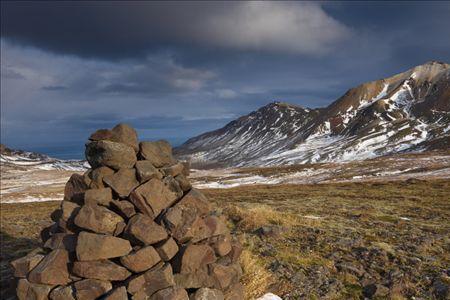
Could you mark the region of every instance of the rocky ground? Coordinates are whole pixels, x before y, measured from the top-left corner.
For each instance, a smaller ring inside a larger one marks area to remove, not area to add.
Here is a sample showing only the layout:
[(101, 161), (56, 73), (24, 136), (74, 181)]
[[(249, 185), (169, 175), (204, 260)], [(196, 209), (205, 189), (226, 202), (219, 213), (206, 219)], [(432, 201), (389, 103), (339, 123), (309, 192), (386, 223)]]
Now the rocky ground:
[[(212, 171), (194, 172), (193, 177), (194, 185), (200, 186), (217, 208), (229, 216), (231, 229), (238, 234), (245, 247), (241, 257), (247, 299), (254, 299), (269, 291), (288, 299), (449, 299), (450, 273), (450, 201), (449, 156), (445, 152), (433, 155), (412, 154), (348, 164), (296, 166), (273, 168)], [(59, 201), (62, 197), (63, 187), (71, 172), (62, 170), (31, 170), (23, 166), (15, 168), (2, 166), (1, 201), (1, 299), (11, 299), (14, 287), (9, 261), (22, 256), (38, 245), (40, 230), (51, 223), (50, 213), (59, 206)], [(254, 176), (265, 178), (304, 178), (295, 184), (284, 181), (261, 185), (249, 180), (234, 187), (227, 185), (227, 180)], [(299, 177), (307, 168), (317, 171)], [(314, 176), (328, 169), (326, 178)], [(222, 187), (212, 189), (207, 186)]]
[[(450, 180), (445, 179), (429, 180), (409, 180), (404, 181), (361, 183), (335, 183), (304, 185), (245, 186), (229, 189), (210, 189), (204, 191), (211, 200), (231, 218), (230, 226), (239, 236), (245, 247), (241, 260), (244, 270), (244, 280), (248, 299), (253, 299), (267, 292), (272, 292), (286, 299), (361, 299), (365, 297), (376, 299), (449, 299), (450, 233)], [(2, 238), (1, 254), (2, 300), (11, 294), (9, 261), (22, 255), (36, 246), (40, 229), (51, 223), (50, 214), (60, 203), (53, 202), (2, 204), (1, 210), (2, 224), (1, 234)]]

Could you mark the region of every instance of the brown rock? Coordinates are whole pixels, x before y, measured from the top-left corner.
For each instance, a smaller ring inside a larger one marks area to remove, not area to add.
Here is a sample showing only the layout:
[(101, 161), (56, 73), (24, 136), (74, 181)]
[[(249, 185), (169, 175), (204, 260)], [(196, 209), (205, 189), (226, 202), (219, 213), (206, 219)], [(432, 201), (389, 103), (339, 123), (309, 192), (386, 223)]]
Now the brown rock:
[(127, 288), (128, 292), (133, 295), (133, 299), (147, 299), (154, 293), (159, 290), (170, 287), (175, 285), (173, 277), (172, 269), (170, 264), (167, 263), (162, 266), (163, 267), (151, 269), (143, 274), (129, 281)]
[(144, 213), (148, 215), (152, 218), (156, 218), (162, 210), (170, 206), (178, 199), (179, 195), (178, 193), (172, 190), (168, 183), (166, 184), (157, 179), (152, 179), (137, 188), (130, 197), (130, 200)]
[(225, 300), (240, 300), (244, 299), (244, 288), (242, 284), (240, 283), (236, 283), (232, 285), (231, 286), (226, 292), (224, 296)]
[(109, 206), (112, 200), (112, 192), (111, 188), (100, 188), (96, 189), (90, 189), (85, 192), (84, 199), (84, 203), (87, 204), (96, 204), (104, 206)]
[(177, 199), (179, 199), (183, 196), (183, 192), (177, 181), (173, 177), (169, 175), (170, 176), (166, 176), (163, 180), (164, 185), (174, 194), (175, 194)]
[(220, 217), (214, 216), (208, 216), (203, 219), (210, 230), (212, 236), (225, 235), (229, 234), (230, 233), (224, 221), (219, 218)]
[(208, 274), (207, 265), (193, 272), (184, 274), (178, 273), (174, 274), (174, 278), (176, 285), (182, 287), (186, 289), (195, 289), (203, 287), (211, 287), (214, 285), (214, 281), (212, 279)]
[(44, 258), (44, 255), (41, 253), (43, 249), (37, 248), (25, 256), (15, 260), (11, 262), (11, 266), (13, 267), (14, 271), (14, 277), (20, 277), (25, 278), (30, 271)]
[(141, 183), (142, 183), (151, 179), (162, 179), (163, 175), (161, 173), (158, 169), (154, 167), (151, 161), (145, 160), (140, 160), (142, 161), (137, 161), (135, 165), (137, 176), (137, 177)]
[(124, 200), (118, 201), (116, 200), (111, 202), (111, 206), (123, 217), (125, 218), (129, 218), (136, 214), (135, 208), (133, 204), (128, 201)]
[(124, 256), (128, 254), (132, 249), (129, 241), (127, 240), (111, 236), (86, 232), (81, 232), (78, 236), (76, 251), (77, 257), (79, 261), (85, 261), (105, 259)]
[(161, 169), (162, 173), (166, 176), (170, 176), (174, 177), (180, 174), (182, 174), (184, 167), (184, 165), (180, 162), (168, 167), (164, 167)]
[(104, 166), (94, 169), (89, 173), (89, 177), (91, 178), (91, 182), (89, 186), (92, 189), (97, 189), (104, 188), (105, 186), (103, 182), (103, 178), (106, 176), (112, 175), (114, 174), (114, 170), (105, 166)]
[(72, 174), (72, 175), (68, 181), (65, 186), (64, 195), (64, 200), (74, 202), (82, 205), (84, 197), (84, 193), (88, 186), (84, 179), (83, 175), (77, 174)]
[(112, 141), (113, 139), (113, 134), (111, 130), (107, 129), (100, 129), (96, 131), (89, 137), (89, 140), (93, 141), (108, 140)]
[(197, 245), (191, 244), (181, 250), (180, 253), (181, 259), (179, 256), (176, 262), (174, 262), (175, 266), (174, 267), (176, 272), (184, 274), (194, 272), (204, 266), (211, 263), (215, 262), (216, 258), (213, 250), (210, 246), (203, 244)]
[(123, 222), (123, 218), (118, 215), (105, 207), (97, 205), (84, 205), (80, 210), (75, 218), (74, 223), (78, 226), (82, 228), (87, 229), (99, 233), (113, 234), (115, 230), (118, 223)]
[(125, 144), (133, 148), (136, 153), (139, 151), (138, 139), (136, 131), (130, 126), (122, 123), (117, 125), (111, 130), (113, 136), (111, 140)]
[(211, 208), (210, 204), (204, 195), (195, 189), (191, 189), (176, 205), (168, 209), (163, 218), (164, 222), (168, 228), (172, 236), (180, 243), (184, 243), (192, 239), (198, 241), (208, 237), (211, 233), (209, 228), (201, 217), (209, 212)]
[(85, 154), (88, 161), (90, 165), (94, 168), (105, 166), (109, 167), (113, 169), (118, 170), (122, 168), (132, 168), (137, 160), (135, 152), (133, 148), (127, 145), (120, 143), (104, 140), (99, 141), (93, 141), (87, 144)]
[(229, 236), (225, 235), (226, 236), (220, 236), (215, 238), (212, 244), (212, 246), (216, 254), (220, 256), (224, 256), (228, 254), (232, 249), (231, 240)]
[(57, 249), (52, 251), (42, 260), (39, 263), (28, 275), (28, 280), (33, 283), (52, 285), (63, 285), (69, 282), (69, 275), (67, 265), (69, 260), (67, 251), (63, 249)]
[(104, 183), (111, 187), (119, 196), (123, 198), (128, 197), (131, 192), (139, 185), (139, 183), (136, 178), (136, 173), (134, 168), (122, 168), (113, 175), (105, 176), (103, 179)]
[(214, 264), (209, 265), (210, 274), (213, 279), (215, 283), (214, 286), (219, 289), (224, 290), (228, 288), (232, 283), (238, 282), (240, 276), (242, 271), (237, 269), (236, 265), (226, 266), (219, 264)]
[(156, 250), (163, 261), (168, 261), (172, 259), (177, 253), (179, 249), (178, 245), (177, 244), (174, 239), (170, 237), (170, 238), (163, 242), (159, 245), (156, 248)]
[(192, 186), (188, 179), (182, 174), (180, 174), (174, 177), (175, 179), (178, 183), (183, 192), (188, 192), (192, 187)]
[(121, 222), (117, 224), (115, 229), (113, 233), (113, 236), (117, 236), (121, 235), (124, 231), (126, 227), (127, 224), (125, 222)]
[(62, 213), (61, 218), (65, 221), (72, 220), (78, 212), (80, 208), (80, 206), (75, 203), (68, 201), (62, 201), (61, 203), (61, 207)]
[(131, 274), (127, 269), (123, 267), (108, 260), (100, 260), (96, 261), (74, 261), (72, 272), (76, 275), (85, 278), (96, 279), (108, 281), (120, 281), (124, 280), (130, 276)]
[(224, 300), (224, 296), (222, 292), (222, 291), (216, 289), (204, 288), (199, 288), (195, 293), (192, 300)]
[(128, 300), (128, 296), (126, 288), (123, 286), (116, 288), (106, 295), (103, 299), (104, 300)]
[(189, 298), (188, 294), (185, 289), (178, 287), (171, 287), (164, 289), (160, 290), (153, 294), (150, 298), (152, 300), (189, 300)]
[(44, 228), (40, 233), (40, 237), (43, 243), (49, 239), (52, 235), (58, 232), (59, 228), (59, 227), (57, 223), (54, 223)]
[(188, 161), (184, 161), (180, 162), (183, 164), (183, 170), (182, 175), (185, 175), (183, 176), (188, 177), (190, 174), (190, 162)]
[(172, 155), (172, 149), (170, 145), (167, 141), (161, 140), (160, 141), (150, 142), (141, 142), (139, 145), (140, 150), (140, 154), (145, 160), (149, 160), (155, 167), (160, 168), (166, 166), (172, 165), (176, 162)]
[(168, 235), (164, 228), (156, 223), (149, 217), (145, 215), (141, 214), (137, 214), (130, 219), (126, 228), (125, 233), (129, 236), (141, 242), (146, 245), (150, 245), (166, 239)]
[(51, 285), (38, 284), (29, 282), (27, 279), (20, 279), (18, 283), (16, 291), (18, 300), (46, 300), (48, 299), (48, 295), (53, 286)]
[(232, 249), (228, 255), (233, 263), (237, 262), (241, 254), (243, 249), (241, 244), (237, 241), (232, 241), (231, 244)]
[(74, 283), (76, 298), (78, 300), (94, 300), (101, 296), (105, 294), (112, 289), (112, 284), (109, 282), (96, 279), (87, 279), (79, 281)]
[(74, 290), (72, 286), (59, 286), (57, 287), (51, 291), (50, 296), (49, 294), (51, 300), (75, 300), (74, 294)]
[(76, 247), (76, 242), (77, 238), (75, 234), (59, 233), (55, 233), (52, 237), (45, 242), (44, 247), (45, 248), (53, 250), (58, 249), (64, 249), (68, 251), (69, 252), (74, 252)]
[(131, 253), (126, 256), (122, 256), (120, 260), (123, 266), (136, 273), (145, 271), (156, 265), (161, 259), (154, 247), (150, 246), (145, 246), (147, 247), (142, 248), (135, 252)]

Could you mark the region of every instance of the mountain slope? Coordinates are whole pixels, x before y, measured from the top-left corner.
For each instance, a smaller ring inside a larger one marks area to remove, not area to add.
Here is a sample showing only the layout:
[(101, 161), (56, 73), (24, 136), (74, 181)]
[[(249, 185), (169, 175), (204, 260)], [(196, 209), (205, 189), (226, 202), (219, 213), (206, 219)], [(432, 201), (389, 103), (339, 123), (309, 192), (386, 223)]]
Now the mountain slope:
[(62, 160), (53, 158), (43, 154), (38, 153), (19, 150), (11, 149), (0, 143), (0, 160), (2, 167), (17, 168), (21, 169), (26, 168), (31, 168), (45, 170), (56, 170), (79, 171), (83, 171), (87, 169), (87, 162), (80, 160)]
[(284, 103), (275, 102), (263, 107), (258, 110), (229, 123), (223, 128), (192, 138), (175, 150), (180, 157), (190, 159), (194, 166), (232, 166), (269, 165), (340, 161), (368, 158), (408, 150), (418, 151), (428, 149), (449, 148), (450, 142), (450, 65), (438, 62), (429, 62), (388, 78), (366, 83), (351, 89), (326, 108), (311, 110)]

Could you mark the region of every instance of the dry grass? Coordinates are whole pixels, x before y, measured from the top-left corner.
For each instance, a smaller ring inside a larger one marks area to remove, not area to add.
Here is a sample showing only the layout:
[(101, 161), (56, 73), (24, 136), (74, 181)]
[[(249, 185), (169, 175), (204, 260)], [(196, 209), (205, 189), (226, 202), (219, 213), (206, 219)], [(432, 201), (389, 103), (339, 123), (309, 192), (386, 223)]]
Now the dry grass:
[[(409, 299), (413, 298), (434, 299), (433, 280), (450, 266), (450, 180), (435, 180), (409, 182), (345, 183), (298, 185), (251, 186), (217, 190), (203, 190), (210, 200), (230, 217), (232, 230), (241, 237), (245, 249), (241, 258), (244, 274), (243, 282), (246, 287), (247, 299), (251, 299), (271, 291), (287, 299), (361, 299), (364, 283), (363, 279), (350, 270), (338, 270), (337, 264), (346, 262), (370, 275), (373, 281), (390, 287), (389, 299)], [(10, 204), (1, 204), (1, 243), (2, 299), (6, 298), (4, 285), (10, 274), (8, 262), (37, 246), (39, 231), (50, 222), (50, 214), (58, 205), (57, 201), (44, 203)], [(260, 227), (274, 225), (288, 228), (280, 237), (261, 237), (253, 232)], [(392, 274), (401, 274), (398, 280)]]

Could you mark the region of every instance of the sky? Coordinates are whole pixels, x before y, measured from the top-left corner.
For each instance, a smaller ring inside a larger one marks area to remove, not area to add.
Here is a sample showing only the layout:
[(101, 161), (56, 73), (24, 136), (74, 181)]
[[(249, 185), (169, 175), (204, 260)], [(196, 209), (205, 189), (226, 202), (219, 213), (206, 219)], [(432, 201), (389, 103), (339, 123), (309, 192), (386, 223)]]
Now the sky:
[(390, 76), (431, 60), (450, 62), (450, 2), (272, 2), (266, 1), (238, 2), (106, 2), (13, 2), (1, 1), (1, 142), (11, 147), (57, 153), (71, 148), (73, 153), (80, 153), (89, 134), (99, 128), (109, 128), (120, 122), (129, 123), (137, 129), (141, 139), (151, 140), (164, 138), (176, 145), (193, 136), (219, 128), (236, 118), (274, 101), (282, 101), (313, 108), (327, 106), (341, 96), (348, 89), (364, 82)]

